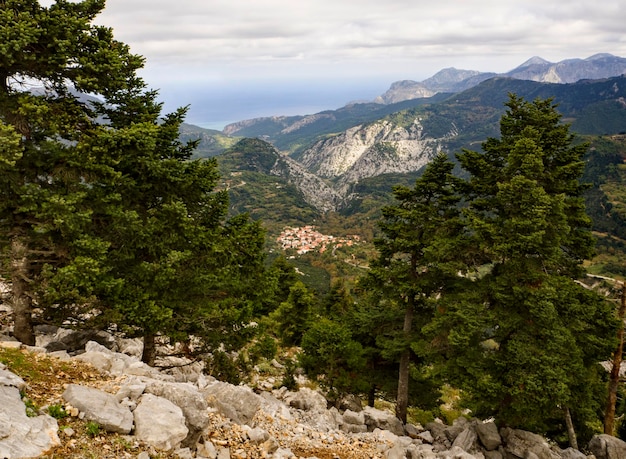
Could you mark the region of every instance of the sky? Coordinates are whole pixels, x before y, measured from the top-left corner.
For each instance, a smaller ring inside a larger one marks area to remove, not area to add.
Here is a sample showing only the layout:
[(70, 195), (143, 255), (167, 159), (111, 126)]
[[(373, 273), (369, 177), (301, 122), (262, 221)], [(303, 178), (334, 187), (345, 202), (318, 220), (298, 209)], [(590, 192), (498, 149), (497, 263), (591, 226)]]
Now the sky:
[(609, 53), (626, 58), (626, 0), (605, 0), (601, 2), (585, 0), (162, 0), (107, 0), (104, 11), (93, 23), (113, 27), (115, 38), (130, 45), (132, 52), (145, 56), (146, 64), (141, 74), (151, 88), (158, 89), (166, 111), (189, 104), (188, 122), (202, 126), (221, 129), (227, 123), (261, 116), (307, 114), (340, 107), (354, 100), (371, 100), (386, 91), (392, 82), (405, 79), (421, 81), (448, 67), (501, 73), (511, 70), (535, 55), (553, 62), (571, 58), (585, 58), (598, 53)]

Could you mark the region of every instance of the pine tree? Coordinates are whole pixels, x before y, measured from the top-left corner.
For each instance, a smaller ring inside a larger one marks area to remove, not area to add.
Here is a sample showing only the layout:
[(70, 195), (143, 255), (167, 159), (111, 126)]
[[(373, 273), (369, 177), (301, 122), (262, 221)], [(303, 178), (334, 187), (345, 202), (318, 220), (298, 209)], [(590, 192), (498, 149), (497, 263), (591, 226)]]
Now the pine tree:
[[(2, 249), (12, 282), (16, 338), (33, 345), (32, 300), (42, 312), (41, 320), (117, 328), (130, 336), (144, 336), (144, 360), (152, 363), (155, 356), (155, 337), (161, 335), (173, 341), (185, 341), (192, 335), (201, 341), (201, 350), (219, 345), (239, 346), (252, 329), (246, 326), (262, 296), (264, 231), (245, 216), (227, 217), (227, 192), (215, 190), (219, 179), (215, 160), (190, 160), (196, 143), (182, 143), (177, 139), (186, 108), (163, 116), (156, 92), (148, 90), (136, 71), (143, 65), (143, 58), (130, 54), (127, 46), (114, 40), (111, 30), (90, 24), (104, 6), (104, 1), (90, 0), (74, 3), (59, 0), (49, 8), (43, 8), (35, 1), (1, 1), (3, 44), (0, 48), (0, 169), (0, 222), (3, 232)], [(85, 102), (81, 93), (94, 93), (102, 100)], [(40, 85), (40, 89), (25, 91), (30, 84)]]
[(92, 106), (76, 97), (75, 92), (107, 94), (126, 88), (143, 62), (142, 58), (131, 54), (126, 46), (114, 40), (110, 29), (91, 25), (91, 21), (104, 7), (103, 0), (89, 0), (77, 3), (59, 1), (46, 9), (33, 0), (8, 0), (0, 2), (0, 134), (2, 138), (2, 173), (0, 179), (0, 248), (5, 257), (4, 270), (12, 285), (12, 300), (15, 322), (14, 335), (23, 343), (34, 344), (32, 317), (32, 302), (43, 303), (52, 289), (47, 288), (47, 283), (64, 285), (64, 291), (52, 291), (56, 301), (78, 303), (90, 300), (93, 295), (90, 282), (99, 276), (107, 242), (94, 238), (87, 229), (91, 220), (91, 209), (87, 200), (95, 167), (83, 148), (95, 126)]
[(471, 174), (467, 184), (470, 204), (466, 212), (468, 228), (480, 256), (480, 273), (468, 298), (448, 305), (437, 319), (447, 323), (449, 333), (446, 344), (452, 366), (459, 372), (455, 381), (463, 387), (472, 399), (477, 415), (494, 415), (501, 424), (545, 432), (555, 419), (564, 419), (564, 412), (583, 423), (595, 408), (591, 389), (597, 381), (597, 362), (608, 356), (612, 346), (614, 321), (606, 303), (573, 281), (583, 272), (582, 261), (591, 255), (593, 241), (581, 194), (584, 187), (578, 182), (584, 167), (582, 158), (586, 145), (577, 144), (550, 99), (530, 102), (511, 95), (501, 122), (501, 138), (489, 138), (483, 145), (484, 152), (465, 151), (458, 156), (462, 166)]
[(453, 165), (443, 153), (434, 158), (412, 188), (400, 186), (393, 189), (397, 204), (383, 208), (380, 226), (383, 236), (374, 242), (381, 255), (371, 266), (371, 271), (361, 285), (381, 301), (390, 324), (387, 337), (381, 335), (378, 341), (383, 347), (383, 356), (399, 363), (396, 413), (399, 419), (406, 423), (409, 389), (410, 362), (415, 360), (416, 354), (424, 351), (424, 337), (420, 330), (434, 317), (435, 299), (456, 282), (459, 265), (457, 244), (462, 236), (462, 226), (458, 205), (460, 198), (455, 185), (457, 181), (452, 175)]

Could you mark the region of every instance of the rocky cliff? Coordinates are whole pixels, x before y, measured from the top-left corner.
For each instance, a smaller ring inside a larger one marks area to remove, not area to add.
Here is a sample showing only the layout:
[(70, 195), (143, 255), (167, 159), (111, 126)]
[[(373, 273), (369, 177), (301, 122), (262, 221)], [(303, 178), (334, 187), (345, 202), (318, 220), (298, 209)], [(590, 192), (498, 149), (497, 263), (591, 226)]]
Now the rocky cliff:
[(415, 118), (408, 126), (403, 126), (386, 119), (366, 125), (360, 125), (347, 130), (341, 134), (319, 141), (305, 151), (299, 162), (310, 171), (322, 177), (336, 180), (335, 188), (345, 199), (350, 186), (365, 178), (391, 173), (405, 173), (418, 171), (429, 162), (435, 154), (441, 150), (445, 141), (457, 134), (452, 124), (449, 132), (444, 138), (431, 138), (424, 130), (419, 118)]

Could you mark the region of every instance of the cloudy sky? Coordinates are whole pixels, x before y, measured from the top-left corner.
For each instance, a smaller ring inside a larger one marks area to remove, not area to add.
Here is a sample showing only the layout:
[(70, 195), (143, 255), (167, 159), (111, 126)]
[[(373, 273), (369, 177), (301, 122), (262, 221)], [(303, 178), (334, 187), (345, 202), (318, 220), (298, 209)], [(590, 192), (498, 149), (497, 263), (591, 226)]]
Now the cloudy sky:
[(626, 58), (626, 0), (606, 0), (599, 2), (584, 0), (207, 0), (108, 0), (104, 13), (96, 18), (96, 23), (113, 27), (116, 38), (130, 45), (132, 51), (146, 57), (144, 77), (150, 86), (160, 90), (166, 109), (191, 104), (188, 121), (207, 127), (220, 127), (228, 122), (260, 116), (306, 114), (339, 107), (352, 100), (372, 99), (386, 90), (393, 81), (408, 79), (420, 81), (447, 67), (505, 73), (535, 55), (553, 62), (569, 58), (585, 58), (597, 53), (609, 53)]

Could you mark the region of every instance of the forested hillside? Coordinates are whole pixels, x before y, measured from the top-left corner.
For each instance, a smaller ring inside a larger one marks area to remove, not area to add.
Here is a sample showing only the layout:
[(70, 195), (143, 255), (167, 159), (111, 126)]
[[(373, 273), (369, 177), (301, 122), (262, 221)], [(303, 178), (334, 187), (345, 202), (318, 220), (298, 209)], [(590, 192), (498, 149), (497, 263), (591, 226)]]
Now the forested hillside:
[[(624, 271), (624, 133), (626, 77), (556, 86), (496, 77), (457, 95), (384, 106), (354, 106), (313, 119), (265, 120), (269, 140), (285, 145), (284, 151), (261, 139), (221, 137), (219, 149), (208, 136), (196, 139), (184, 124), (186, 109), (164, 114), (157, 94), (138, 75), (145, 61), (113, 37), (113, 30), (93, 24), (104, 1), (56, 2), (47, 8), (35, 0), (1, 2), (5, 45), (0, 48), (0, 265), (10, 317), (1, 330), (28, 347), (36, 344), (37, 326), (59, 326), (141, 340), (142, 362), (153, 365), (158, 357), (185, 357), (214, 377), (237, 384), (250, 381), (250, 375), (280, 367), (284, 378), (274, 384), (292, 389), (304, 380), (337, 408), (348, 397), (356, 406), (390, 403), (400, 425), (460, 417), (492, 418), (497, 426), (541, 433), (560, 445), (576, 449), (596, 434), (618, 435), (625, 427), (619, 371), (623, 348), (623, 317), (617, 318), (616, 296)], [(345, 169), (328, 167), (345, 150), (330, 140), (345, 139), (360, 149)], [(587, 281), (587, 270), (613, 277), (593, 284)], [(83, 104), (80, 92), (97, 96), (103, 103)], [(325, 165), (312, 160), (312, 151), (325, 152)], [(26, 82), (45, 89), (26, 91)], [(197, 154), (203, 141), (206, 154)]]

